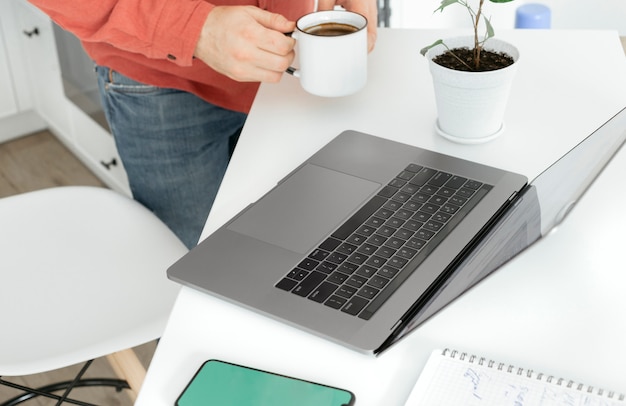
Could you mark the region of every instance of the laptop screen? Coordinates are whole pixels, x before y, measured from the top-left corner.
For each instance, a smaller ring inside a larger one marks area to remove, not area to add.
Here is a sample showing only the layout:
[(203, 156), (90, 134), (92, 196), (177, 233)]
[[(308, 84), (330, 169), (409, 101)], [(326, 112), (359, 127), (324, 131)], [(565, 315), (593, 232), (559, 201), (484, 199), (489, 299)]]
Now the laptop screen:
[(626, 139), (626, 109), (623, 109), (616, 115), (539, 175), (531, 184), (536, 187), (541, 213), (541, 235), (544, 236), (560, 223), (620, 148)]
[(523, 190), (519, 197), (498, 220), (465, 259), (456, 268), (430, 299), (427, 305), (420, 306), (421, 310), (414, 313), (408, 312), (403, 320), (405, 327), (389, 339), (382, 347), (387, 348), (481, 280), (553, 230), (567, 215), (576, 203), (626, 141), (626, 107), (618, 113), (540, 174)]

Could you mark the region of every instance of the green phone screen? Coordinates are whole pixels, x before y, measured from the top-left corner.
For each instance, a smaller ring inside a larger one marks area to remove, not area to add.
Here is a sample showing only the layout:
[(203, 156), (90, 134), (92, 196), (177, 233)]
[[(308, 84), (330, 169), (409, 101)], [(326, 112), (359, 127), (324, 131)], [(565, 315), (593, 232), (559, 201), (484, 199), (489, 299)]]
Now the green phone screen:
[(232, 405), (241, 406), (340, 406), (353, 405), (354, 397), (352, 393), (348, 391), (267, 372), (221, 361), (210, 360), (205, 362), (177, 401), (176, 406), (208, 406), (213, 405), (228, 406)]

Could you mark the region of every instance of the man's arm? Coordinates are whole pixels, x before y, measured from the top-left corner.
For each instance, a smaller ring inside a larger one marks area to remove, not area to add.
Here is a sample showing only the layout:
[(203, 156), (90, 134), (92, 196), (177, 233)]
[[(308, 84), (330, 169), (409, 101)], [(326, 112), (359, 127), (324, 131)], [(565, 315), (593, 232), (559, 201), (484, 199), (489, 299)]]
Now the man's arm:
[(100, 0), (93, 2), (74, 0), (28, 0), (42, 10), (61, 26), (74, 34), (83, 41), (106, 43), (124, 51), (141, 54), (152, 59), (166, 59), (181, 66), (191, 66), (193, 57), (197, 57), (213, 69), (233, 79), (241, 81), (260, 81), (277, 82), (294, 58), (294, 40), (282, 34), (294, 30), (294, 24), (278, 14), (271, 13), (252, 6), (216, 6), (201, 0), (176, 1), (164, 0)]
[(55, 22), (84, 41), (105, 43), (122, 50), (143, 55), (152, 59), (167, 59), (182, 66), (191, 65), (193, 55), (203, 24), (214, 5), (201, 0), (178, 1), (160, 0), (105, 0), (91, 1), (69, 0), (28, 0), (50, 16)]

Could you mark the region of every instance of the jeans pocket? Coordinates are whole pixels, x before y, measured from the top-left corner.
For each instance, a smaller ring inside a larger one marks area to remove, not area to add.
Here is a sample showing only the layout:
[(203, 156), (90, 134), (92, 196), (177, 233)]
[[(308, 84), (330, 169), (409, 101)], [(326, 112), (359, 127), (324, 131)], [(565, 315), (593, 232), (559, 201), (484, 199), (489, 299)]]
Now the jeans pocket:
[(162, 92), (160, 91), (164, 90), (156, 86), (142, 83), (127, 77), (109, 68), (97, 66), (96, 71), (103, 81), (105, 90), (108, 91), (127, 94), (149, 94)]

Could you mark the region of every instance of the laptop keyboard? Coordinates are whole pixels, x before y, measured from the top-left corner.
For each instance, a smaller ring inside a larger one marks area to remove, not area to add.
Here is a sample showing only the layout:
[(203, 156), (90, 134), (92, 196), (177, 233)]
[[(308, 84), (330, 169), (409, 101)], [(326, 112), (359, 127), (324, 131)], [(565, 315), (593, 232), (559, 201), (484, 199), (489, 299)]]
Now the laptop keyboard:
[(366, 320), (370, 318), (462, 219), (490, 190), (491, 186), (480, 182), (415, 164), (410, 164), (393, 179), (283, 278), (274, 286), (346, 313)]

